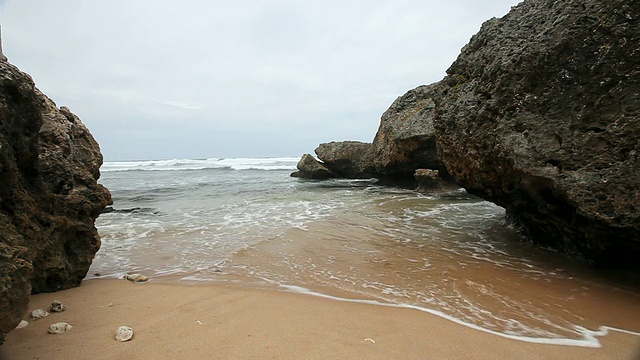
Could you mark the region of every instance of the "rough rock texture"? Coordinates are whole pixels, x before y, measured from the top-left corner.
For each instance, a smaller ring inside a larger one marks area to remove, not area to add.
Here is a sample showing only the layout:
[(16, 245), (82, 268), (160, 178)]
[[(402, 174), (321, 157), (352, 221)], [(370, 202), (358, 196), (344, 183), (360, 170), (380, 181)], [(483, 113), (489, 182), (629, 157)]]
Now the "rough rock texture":
[(333, 173), (332, 177), (353, 178), (379, 178), (382, 183), (410, 186), (416, 184), (414, 173), (416, 169), (436, 169), (443, 179), (451, 180), (444, 164), (439, 160), (433, 123), (436, 115), (436, 99), (439, 94), (439, 84), (427, 86), (421, 86), (408, 92), (395, 100), (388, 110), (382, 115), (378, 131), (372, 144), (354, 141), (333, 142), (320, 144), (315, 151), (321, 161)]
[[(29, 259), (28, 252), (25, 247), (13, 246), (4, 243), (5, 237), (10, 238), (18, 237), (19, 235), (2, 230), (0, 241), (0, 345), (3, 343), (5, 334), (14, 329), (20, 322), (28, 307), (30, 291), (31, 287), (30, 282), (30, 276), (33, 269)], [(5, 229), (7, 226), (5, 217), (0, 216), (0, 228)]]
[(293, 177), (305, 178), (310, 179), (324, 179), (336, 177), (336, 175), (324, 164), (315, 159), (312, 155), (308, 154), (304, 154), (300, 160), (297, 165), (298, 170), (290, 175)]
[(111, 204), (110, 192), (97, 183), (102, 157), (98, 145), (82, 122), (65, 107), (58, 109), (54, 103), (37, 89), (29, 76), (5, 61), (0, 61), (0, 185), (0, 276), (0, 343), (5, 333), (16, 326), (25, 312), (31, 293), (48, 292), (78, 286), (85, 275), (101, 242), (93, 223), (106, 205)]
[(416, 183), (415, 191), (432, 195), (440, 194), (441, 195), (455, 193), (459, 192), (460, 186), (451, 181), (448, 177), (443, 177), (438, 170), (428, 169), (416, 169), (414, 176)]
[(380, 125), (372, 145), (372, 155), (376, 173), (388, 178), (407, 178), (413, 176), (415, 169), (436, 169), (446, 174), (446, 169), (443, 163), (437, 158), (437, 149), (433, 123), (435, 115), (436, 103), (433, 98), (438, 96), (438, 85), (421, 86), (408, 92), (395, 100), (388, 110), (382, 115)]
[(375, 174), (375, 170), (373, 166), (373, 159), (371, 156), (371, 144), (357, 141), (345, 141), (341, 142), (333, 142), (321, 144), (314, 150), (319, 159), (339, 177), (348, 178), (372, 178)]
[(442, 95), (438, 102), (435, 128), (440, 157), (458, 183), (470, 192), (501, 205), (523, 224), (533, 238), (542, 243), (586, 256), (603, 264), (633, 262), (637, 268), (640, 257), (640, 102), (640, 2), (616, 0), (605, 1), (589, 0), (526, 0), (501, 19), (488, 20), (463, 50), (441, 83)]
[[(373, 160), (375, 177), (390, 179), (410, 177), (420, 168), (439, 170), (441, 176), (451, 176), (468, 191), (504, 207), (510, 217), (518, 221), (534, 241), (591, 259), (600, 264), (640, 266), (640, 85), (640, 2), (583, 0), (526, 0), (502, 18), (489, 20), (464, 48), (444, 79), (436, 84), (419, 87), (398, 98), (382, 118), (379, 130), (365, 158)], [(339, 174), (347, 173), (341, 164)]]
[(414, 176), (418, 183), (418, 188), (421, 191), (429, 191), (427, 190), (438, 188), (440, 183), (440, 178), (438, 170), (426, 169), (417, 169), (414, 174)]
[[(433, 123), (435, 116), (436, 103), (434, 99), (438, 94), (438, 84), (416, 88), (397, 98), (387, 111), (382, 115), (378, 131), (372, 144), (354, 141), (333, 142), (320, 144), (315, 151), (318, 157), (327, 168), (333, 173), (331, 177), (354, 178), (379, 178), (383, 183), (390, 184), (415, 185), (414, 171), (421, 168), (438, 170), (443, 177), (448, 178), (448, 173), (446, 167), (438, 158)], [(295, 174), (294, 176), (307, 177), (309, 169)], [(316, 166), (309, 161), (304, 164)]]

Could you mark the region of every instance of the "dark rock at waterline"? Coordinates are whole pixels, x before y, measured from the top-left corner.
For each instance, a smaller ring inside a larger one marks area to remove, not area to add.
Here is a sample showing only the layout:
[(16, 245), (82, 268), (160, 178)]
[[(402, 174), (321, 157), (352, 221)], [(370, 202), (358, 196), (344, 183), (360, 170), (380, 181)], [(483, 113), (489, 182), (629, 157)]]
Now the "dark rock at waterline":
[(418, 184), (416, 190), (422, 192), (426, 192), (440, 188), (443, 181), (440, 177), (438, 170), (426, 169), (416, 169), (414, 176)]
[(292, 173), (291, 176), (295, 177), (311, 179), (325, 179), (330, 178), (337, 177), (326, 165), (316, 160), (313, 156), (309, 154), (305, 154), (298, 163), (297, 166), (298, 171)]
[(110, 213), (125, 214), (142, 214), (161, 215), (161, 212), (152, 208), (136, 207), (131, 208), (117, 209), (111, 206), (107, 206), (102, 210), (102, 214)]
[(106, 206), (102, 211), (103, 215), (105, 213), (110, 213), (117, 212), (117, 210), (111, 206)]
[(570, 1), (528, 0), (515, 7), (504, 18), (488, 20), (464, 48), (439, 85), (435, 131), (440, 158), (458, 183), (469, 192), (502, 206), (525, 227), (529, 235), (538, 242), (592, 259), (602, 264), (638, 266), (640, 258), (640, 56), (640, 2), (583, 0)]
[(79, 119), (65, 107), (58, 109), (54, 102), (40, 92), (30, 77), (5, 61), (0, 61), (0, 185), (0, 276), (0, 343), (6, 333), (18, 324), (26, 311), (31, 293), (48, 292), (78, 286), (86, 274), (97, 250), (100, 246), (100, 241), (94, 222), (106, 205), (111, 204), (111, 196), (107, 189), (97, 183), (102, 157), (97, 143)]
[(312, 155), (308, 154), (303, 155), (297, 166), (299, 171), (293, 173), (292, 176), (297, 177), (317, 179), (336, 178), (363, 179), (368, 179), (378, 177), (374, 167), (372, 149), (371, 144), (357, 141), (344, 141), (342, 142), (332, 142), (320, 144), (315, 150), (319, 160), (316, 160)]

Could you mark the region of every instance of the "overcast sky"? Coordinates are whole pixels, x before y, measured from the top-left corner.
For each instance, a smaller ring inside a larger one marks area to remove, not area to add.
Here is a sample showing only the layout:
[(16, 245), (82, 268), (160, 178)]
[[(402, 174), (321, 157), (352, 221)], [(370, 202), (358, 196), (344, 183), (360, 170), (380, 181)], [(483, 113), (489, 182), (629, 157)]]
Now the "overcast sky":
[(33, 77), (37, 86), (60, 106), (66, 105), (82, 119), (99, 143), (106, 160), (122, 160), (261, 156), (299, 156), (314, 149), (321, 142), (348, 140), (372, 141), (381, 115), (398, 96), (417, 86), (440, 80), (461, 49), (487, 18), (504, 16), (519, 0), (366, 0), (282, 1), (150, 0), (0, 0), (3, 50), (9, 61)]

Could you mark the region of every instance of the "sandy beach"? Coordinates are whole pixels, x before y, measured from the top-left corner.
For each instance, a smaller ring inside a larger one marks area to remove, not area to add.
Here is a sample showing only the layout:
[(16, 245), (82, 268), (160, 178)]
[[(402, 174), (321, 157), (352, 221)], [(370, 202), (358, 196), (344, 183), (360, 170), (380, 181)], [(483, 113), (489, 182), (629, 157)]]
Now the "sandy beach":
[[(136, 284), (123, 280), (94, 279), (83, 282), (81, 287), (52, 294), (40, 294), (32, 297), (29, 309), (46, 308), (55, 298), (68, 305), (67, 310), (37, 321), (30, 321), (27, 327), (15, 330), (8, 335), (6, 343), (0, 347), (0, 359), (115, 359), (120, 358), (143, 359), (636, 359), (640, 353), (640, 337), (612, 331), (601, 339), (602, 348), (590, 348), (534, 344), (505, 338), (466, 327), (436, 316), (415, 310), (338, 301), (308, 295), (269, 290), (252, 289), (223, 284), (187, 285), (154, 283)], [(126, 343), (114, 340), (115, 330), (122, 325), (131, 326), (135, 332), (134, 338)], [(59, 321), (67, 321), (74, 327), (61, 335), (46, 334), (49, 325)]]

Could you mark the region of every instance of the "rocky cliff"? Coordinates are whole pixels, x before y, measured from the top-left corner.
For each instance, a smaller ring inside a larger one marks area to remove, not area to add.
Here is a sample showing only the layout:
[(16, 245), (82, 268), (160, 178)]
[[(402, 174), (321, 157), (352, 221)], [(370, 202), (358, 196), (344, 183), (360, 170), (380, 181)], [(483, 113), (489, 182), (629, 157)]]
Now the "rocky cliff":
[(94, 222), (103, 209), (112, 201), (107, 189), (97, 183), (102, 159), (99, 146), (81, 121), (65, 107), (59, 108), (36, 88), (31, 78), (6, 61), (0, 61), (0, 344), (6, 333), (16, 326), (26, 312), (30, 293), (47, 292), (79, 286), (101, 244)]
[(488, 21), (463, 49), (442, 82), (435, 124), (439, 155), (458, 183), (469, 191), (506, 208), (508, 213), (520, 222), (536, 241), (593, 259), (602, 264), (628, 262), (636, 264), (640, 256), (640, 142), (640, 2), (580, 0), (569, 1), (526, 0), (502, 18)]
[(502, 18), (488, 20), (464, 48), (441, 82), (413, 89), (396, 100), (382, 118), (380, 127), (371, 148), (376, 175), (401, 178), (419, 168), (433, 169), (452, 176), (458, 184), (470, 192), (504, 207), (510, 217), (520, 223), (531, 238), (540, 243), (588, 258), (600, 264), (639, 266), (640, 252), (640, 49), (640, 2), (581, 0), (525, 0)]

